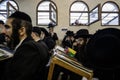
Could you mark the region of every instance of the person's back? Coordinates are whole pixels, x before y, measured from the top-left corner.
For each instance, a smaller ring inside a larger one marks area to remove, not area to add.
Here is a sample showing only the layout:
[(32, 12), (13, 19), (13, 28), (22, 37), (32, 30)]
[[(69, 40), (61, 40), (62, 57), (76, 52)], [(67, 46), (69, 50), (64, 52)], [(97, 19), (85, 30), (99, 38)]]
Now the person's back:
[(41, 37), (42, 33), (41, 28), (36, 26), (35, 25), (32, 29), (32, 34), (31, 35), (34, 40), (35, 41), (39, 43), (48, 51), (48, 47), (44, 41), (43, 41)]
[[(51, 53), (51, 52), (55, 47), (56, 43), (49, 34), (47, 30), (44, 28), (40, 27), (42, 36), (42, 40), (44, 41), (48, 48), (50, 53)], [(43, 36), (44, 36), (44, 37), (43, 38)]]
[[(48, 46), (46, 44), (41, 38), (41, 28), (36, 26), (35, 25), (32, 29), (32, 35), (31, 35), (34, 40), (35, 41), (39, 43), (42, 47), (44, 47), (45, 50), (47, 54), (48, 58), (48, 60), (50, 59), (50, 55)], [(42, 71), (42, 76), (44, 76), (44, 80), (47, 80), (48, 72), (49, 68), (46, 64), (46, 68), (45, 66), (44, 69)], [(46, 62), (48, 63), (48, 61)]]
[(44, 47), (40, 45), (42, 44), (37, 43), (32, 40), (28, 39), (26, 39), (16, 51), (14, 54), (14, 56), (8, 63), (6, 68), (6, 72), (4, 76), (4, 79), (2, 80), (15, 80), (17, 79), (22, 80), (26, 80), (24, 79), (29, 80), (27, 79), (32, 80), (45, 80), (42, 78), (44, 78), (42, 74), (44, 71), (46, 65), (48, 61), (48, 54), (43, 54), (48, 52), (43, 48)]

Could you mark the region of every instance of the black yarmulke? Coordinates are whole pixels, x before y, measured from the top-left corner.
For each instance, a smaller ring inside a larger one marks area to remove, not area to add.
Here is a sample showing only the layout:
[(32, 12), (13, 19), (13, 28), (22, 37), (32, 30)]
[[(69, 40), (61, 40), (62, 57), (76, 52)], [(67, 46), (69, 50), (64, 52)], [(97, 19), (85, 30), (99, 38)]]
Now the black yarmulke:
[(32, 23), (32, 21), (29, 15), (24, 12), (18, 11), (15, 12), (8, 17), (11, 18), (16, 18), (24, 20), (29, 22)]

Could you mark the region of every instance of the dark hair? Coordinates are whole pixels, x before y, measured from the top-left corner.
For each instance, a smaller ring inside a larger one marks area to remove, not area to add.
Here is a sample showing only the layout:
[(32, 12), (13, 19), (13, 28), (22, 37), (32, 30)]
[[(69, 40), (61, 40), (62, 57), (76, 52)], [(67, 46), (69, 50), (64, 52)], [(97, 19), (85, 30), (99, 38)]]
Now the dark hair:
[(23, 20), (19, 19), (15, 19), (12, 21), (13, 31), (17, 31), (18, 33), (18, 31), (21, 27), (25, 27), (27, 36), (31, 36), (32, 30), (32, 24), (30, 22)]
[(32, 28), (32, 32), (39, 34), (37, 35), (40, 36), (41, 34), (41, 29), (39, 27), (35, 26)]
[(18, 31), (21, 27), (25, 27), (26, 28), (26, 32), (27, 36), (30, 36), (32, 31), (32, 22), (31, 17), (27, 14), (23, 12), (19, 11), (14, 12), (16, 13), (11, 14), (8, 18), (9, 19), (10, 18), (14, 18), (13, 23), (12, 21), (13, 30), (14, 28), (13, 32), (14, 30)]
[(27, 14), (25, 12), (17, 11), (15, 12), (8, 17), (9, 18), (15, 18), (27, 21), (31, 23), (32, 23), (31, 17)]

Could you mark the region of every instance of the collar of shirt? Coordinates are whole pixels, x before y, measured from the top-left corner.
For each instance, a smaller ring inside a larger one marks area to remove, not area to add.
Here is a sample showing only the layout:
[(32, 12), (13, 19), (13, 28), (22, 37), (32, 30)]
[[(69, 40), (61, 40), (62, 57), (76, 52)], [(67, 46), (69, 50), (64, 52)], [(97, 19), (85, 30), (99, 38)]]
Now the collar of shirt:
[(25, 39), (22, 39), (16, 47), (14, 51), (18, 50), (17, 49), (22, 43)]

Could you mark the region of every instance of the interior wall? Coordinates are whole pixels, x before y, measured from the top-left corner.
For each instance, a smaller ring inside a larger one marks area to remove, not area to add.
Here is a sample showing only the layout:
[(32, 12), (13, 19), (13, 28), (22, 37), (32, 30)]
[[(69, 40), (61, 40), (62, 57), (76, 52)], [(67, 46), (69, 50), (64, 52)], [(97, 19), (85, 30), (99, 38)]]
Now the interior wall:
[[(69, 11), (70, 5), (76, 0), (52, 0), (56, 5), (57, 6), (58, 16), (58, 24), (55, 28), (55, 32), (57, 33), (60, 40), (62, 40), (65, 34), (65, 32), (60, 30), (63, 28), (67, 28), (69, 30), (73, 30), (74, 32), (74, 33), (78, 30), (82, 28), (85, 28), (89, 30), (90, 34), (94, 34), (98, 29), (107, 28), (115, 27), (116, 28), (120, 28), (120, 26), (101, 26), (101, 21), (99, 21), (89, 26), (69, 26)], [(36, 8), (38, 4), (41, 0), (15, 0), (19, 6), (19, 10), (23, 11), (27, 13), (31, 16), (33, 25), (35, 26), (36, 24)], [(92, 10), (96, 5), (101, 4), (101, 6), (107, 1), (109, 0), (83, 0), (84, 2), (88, 4), (90, 10)], [(119, 8), (120, 6), (120, 1), (118, 0), (111, 0), (118, 4)], [(39, 27), (43, 27), (45, 26), (41, 26)]]

